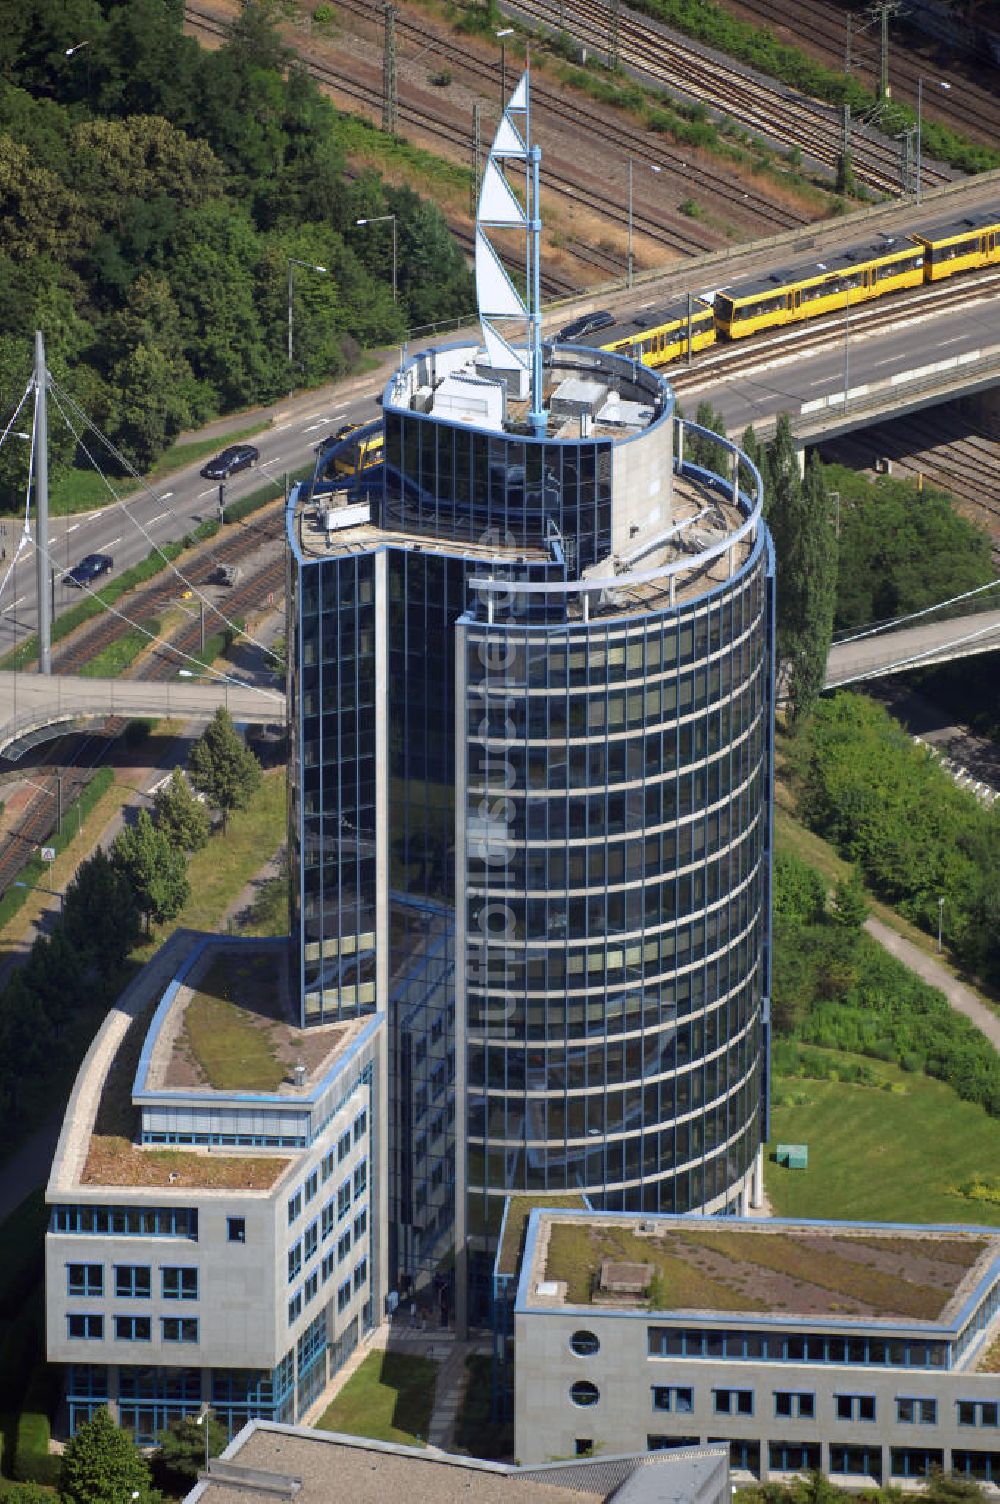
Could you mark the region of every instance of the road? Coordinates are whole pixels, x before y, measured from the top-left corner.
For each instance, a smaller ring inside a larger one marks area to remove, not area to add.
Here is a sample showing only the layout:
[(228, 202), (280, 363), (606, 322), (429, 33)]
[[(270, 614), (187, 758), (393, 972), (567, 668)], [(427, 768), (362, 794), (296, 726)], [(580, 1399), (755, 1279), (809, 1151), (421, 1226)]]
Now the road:
[[(218, 484), (204, 480), (198, 472), (201, 461), (170, 476), (156, 492), (139, 491), (120, 504), (77, 516), (50, 519), (50, 564), (60, 574), (90, 552), (108, 553), (114, 557), (113, 576), (144, 559), (154, 545), (181, 538), (203, 520), (218, 516)], [(379, 413), (374, 397), (390, 371), (387, 365), (384, 376), (376, 372), (359, 381), (286, 400), (267, 410), (213, 426), (219, 433), (219, 450), (226, 446), (225, 431), (249, 427), (256, 421), (272, 425), (253, 440), (262, 455), (258, 468), (233, 476), (226, 484), (226, 502), (232, 503), (270, 480), (276, 496), (282, 494), (285, 475), (309, 462), (314, 444), (334, 427), (346, 421), (365, 422)], [(0, 655), (35, 631), (35, 547), (31, 541), (21, 551), (0, 602)], [(77, 603), (83, 592), (56, 580), (55, 615)], [(8, 570), (19, 532), (16, 521), (8, 520), (4, 543), (7, 559), (0, 564), (0, 581)], [(58, 420), (50, 407), (50, 424)]]

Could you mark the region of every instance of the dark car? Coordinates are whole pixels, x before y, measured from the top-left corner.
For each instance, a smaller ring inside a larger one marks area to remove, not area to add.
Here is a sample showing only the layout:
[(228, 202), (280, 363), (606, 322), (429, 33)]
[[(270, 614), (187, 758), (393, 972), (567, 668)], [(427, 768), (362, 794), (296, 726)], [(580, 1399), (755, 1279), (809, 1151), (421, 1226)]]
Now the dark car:
[(89, 585), (103, 574), (110, 573), (113, 567), (113, 558), (109, 555), (98, 553), (86, 555), (72, 570), (67, 571), (63, 578), (66, 584), (79, 588)]
[(255, 466), (259, 460), (259, 450), (251, 444), (237, 444), (228, 447), (206, 464), (200, 472), (205, 479), (222, 480), (239, 471)]
[(350, 435), (359, 425), (352, 423), (344, 423), (320, 440), (314, 447), (314, 453), (321, 454)]
[(597, 310), (578, 318), (560, 330), (556, 336), (557, 341), (566, 341), (578, 339), (597, 330), (610, 326), (615, 322), (614, 316), (607, 310)]

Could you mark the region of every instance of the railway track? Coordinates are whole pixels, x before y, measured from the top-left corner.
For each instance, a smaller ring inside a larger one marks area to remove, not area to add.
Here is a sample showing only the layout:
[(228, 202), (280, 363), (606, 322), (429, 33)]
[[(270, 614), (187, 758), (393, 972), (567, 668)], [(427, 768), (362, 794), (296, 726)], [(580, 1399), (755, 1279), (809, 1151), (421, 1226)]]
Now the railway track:
[[(828, 0), (810, 0), (808, 32), (802, 27), (800, 0), (739, 0), (731, 7), (751, 21), (787, 34), (789, 41), (837, 70), (843, 69), (847, 54), (847, 16), (843, 7)], [(954, 58), (946, 64), (949, 76), (961, 69), (960, 83), (948, 91), (926, 90), (923, 101), (925, 113), (974, 139), (994, 147), (1000, 138), (1000, 100), (996, 87), (978, 83), (969, 68)], [(890, 37), (889, 80), (893, 98), (916, 105), (918, 78), (940, 77), (941, 64), (932, 57), (914, 55), (894, 37)], [(851, 16), (851, 73), (864, 78), (877, 92), (879, 68), (878, 30), (860, 13)], [(935, 45), (926, 38), (922, 44), (930, 50)]]
[[(729, 176), (710, 167), (695, 165), (661, 139), (651, 146), (648, 132), (621, 119), (615, 126), (615, 145), (620, 159), (624, 161), (630, 153), (639, 160), (667, 168), (687, 181), (692, 189), (710, 187), (714, 195), (726, 201), (733, 207), (745, 209), (746, 191)], [(430, 41), (424, 28), (401, 15), (396, 20), (397, 39), (408, 37), (418, 46), (421, 53), (430, 53), (472, 75), (483, 84), (488, 95), (493, 94), (497, 82), (495, 65), (478, 58), (447, 36), (435, 35)], [(547, 117), (567, 122), (575, 129), (589, 125), (595, 132), (605, 124), (605, 117), (588, 105), (586, 99), (577, 95), (570, 97), (540, 74), (532, 78), (532, 98), (536, 108), (543, 109)], [(770, 199), (765, 194), (755, 196), (755, 210), (760, 218), (775, 229), (788, 228), (809, 222), (807, 218)], [(342, 0), (340, 8), (373, 23), (380, 22), (380, 10), (369, 0)]]
[[(789, 146), (793, 146), (835, 172), (840, 146), (840, 116), (837, 110), (765, 80), (675, 38), (660, 23), (624, 10), (619, 16), (619, 59), (623, 66), (692, 99), (766, 137)], [(553, 30), (568, 30), (576, 39), (601, 55), (608, 51), (608, 6), (601, 0), (526, 0), (517, 7), (529, 18), (541, 21)], [(852, 162), (855, 178), (882, 193), (900, 192), (899, 152), (893, 143), (857, 129), (852, 136)], [(925, 188), (949, 181), (951, 176), (932, 163), (925, 163), (923, 177)]]
[[(707, 188), (734, 207), (747, 214), (749, 195), (736, 179), (693, 165), (663, 142), (651, 144), (648, 132), (616, 122), (616, 148), (623, 165), (622, 188), (625, 184), (624, 164), (630, 154), (638, 164), (670, 168), (703, 192)], [(634, 234), (654, 241), (674, 253), (687, 255), (716, 248), (722, 238), (719, 233), (673, 210), (651, 209), (641, 201), (649, 186), (635, 185), (632, 220)], [(595, 189), (582, 182), (577, 168), (557, 162), (550, 152), (542, 165), (542, 185), (575, 202), (604, 221), (625, 229), (629, 220), (627, 204), (609, 198), (607, 182)], [(372, 114), (381, 109), (382, 87), (380, 74), (372, 68), (370, 80), (362, 79), (356, 58), (349, 73), (313, 59), (303, 60), (311, 76), (319, 83)], [(442, 35), (428, 41), (426, 33), (401, 15), (396, 22), (397, 39), (420, 40), (422, 53), (435, 55), (486, 85), (491, 95), (496, 86), (495, 67), (475, 57), (468, 49)], [(398, 102), (399, 118), (453, 149), (456, 141), (468, 135), (468, 123), (463, 114), (439, 110), (432, 118), (424, 106), (401, 89)], [(577, 130), (590, 117), (595, 130), (606, 128), (606, 121), (577, 97), (569, 98), (557, 88), (537, 78), (532, 85), (535, 108)], [(807, 217), (754, 192), (753, 215), (774, 229), (806, 224)], [(227, 28), (213, 13), (188, 4), (185, 13), (190, 26), (217, 39)], [(342, 8), (374, 26), (380, 14), (368, 0), (345, 0)]]

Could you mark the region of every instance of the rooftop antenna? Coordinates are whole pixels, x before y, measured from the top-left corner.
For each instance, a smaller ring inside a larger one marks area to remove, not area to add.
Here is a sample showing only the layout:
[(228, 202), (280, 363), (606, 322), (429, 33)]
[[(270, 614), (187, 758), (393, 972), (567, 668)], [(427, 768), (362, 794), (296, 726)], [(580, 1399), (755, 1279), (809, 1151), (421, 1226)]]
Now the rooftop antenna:
[[(529, 422), (536, 436), (544, 435), (548, 417), (543, 405), (543, 378), (541, 336), (540, 262), (540, 147), (530, 144), (530, 68), (525, 68), (505, 108), (487, 158), (479, 199), (476, 228), (476, 287), (480, 321), (489, 365), (527, 374), (530, 381)], [(486, 232), (487, 228), (525, 228), (525, 297), (518, 292)], [(509, 160), (523, 161), (525, 175), (523, 207), (507, 180), (502, 164)], [(526, 349), (513, 346), (495, 325), (502, 319), (525, 321)]]

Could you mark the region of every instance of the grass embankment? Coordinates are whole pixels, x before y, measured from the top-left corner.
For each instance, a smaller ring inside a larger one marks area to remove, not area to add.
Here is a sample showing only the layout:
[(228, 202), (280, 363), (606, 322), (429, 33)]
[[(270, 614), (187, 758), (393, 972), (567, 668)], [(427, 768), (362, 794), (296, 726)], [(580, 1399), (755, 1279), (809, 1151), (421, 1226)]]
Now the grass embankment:
[[(943, 1083), (923, 1075), (906, 1073), (891, 1064), (865, 1059), (882, 1083), (879, 1088), (838, 1081), (780, 1077), (775, 1084), (770, 1153), (778, 1142), (801, 1142), (810, 1145), (808, 1170), (781, 1168), (768, 1157), (764, 1176), (775, 1215), (927, 1223), (974, 1223), (1000, 1227), (1000, 1204), (961, 1193), (976, 1178), (987, 1182), (1000, 1162), (1000, 1123), (975, 1104), (962, 1101)], [(862, 1057), (809, 1048), (811, 1052), (853, 1070)]]
[(374, 1351), (366, 1357), (316, 1424), (317, 1428), (366, 1437), (381, 1441), (420, 1445), (426, 1441), (433, 1407), (438, 1363), (424, 1357), (393, 1352)]
[(191, 896), (178, 918), (168, 926), (157, 928), (143, 947), (133, 954), (140, 965), (152, 957), (176, 927), (218, 932), (228, 911), (246, 886), (284, 841), (286, 833), (286, 771), (281, 767), (265, 774), (259, 791), (248, 811), (232, 813), (225, 838), (218, 832), (205, 848), (191, 857), (188, 867)]

